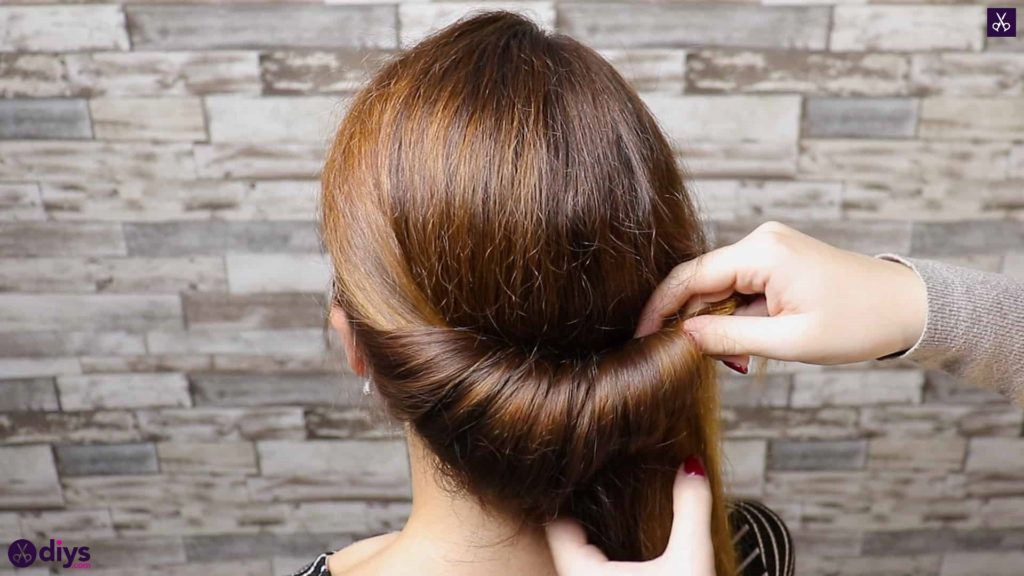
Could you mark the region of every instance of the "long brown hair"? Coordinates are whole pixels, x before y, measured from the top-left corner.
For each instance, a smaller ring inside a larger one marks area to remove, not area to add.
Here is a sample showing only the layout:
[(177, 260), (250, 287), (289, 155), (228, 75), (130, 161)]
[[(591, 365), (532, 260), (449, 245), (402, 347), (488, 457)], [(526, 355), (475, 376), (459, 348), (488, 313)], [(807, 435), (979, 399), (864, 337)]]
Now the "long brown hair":
[(723, 504), (718, 447), (716, 387), (712, 362), (699, 354), (676, 322), (647, 338), (631, 339), (644, 301), (674, 265), (702, 254), (708, 246), (669, 145), (648, 109), (627, 82), (599, 55), (571, 38), (543, 31), (527, 19), (502, 11), (467, 18), (434, 34), (386, 64), (358, 94), (338, 130), (322, 174), (322, 234), (335, 266), (336, 302), (345, 312), (390, 414), (409, 424), (438, 458), (440, 473), (456, 488), (477, 496), (482, 503), (538, 525), (564, 513), (580, 519), (592, 540), (614, 560), (652, 559), (664, 550), (672, 517), (671, 487), (676, 470), (686, 456), (697, 455), (705, 462), (714, 497), (713, 530), (719, 574), (730, 574), (734, 561)]

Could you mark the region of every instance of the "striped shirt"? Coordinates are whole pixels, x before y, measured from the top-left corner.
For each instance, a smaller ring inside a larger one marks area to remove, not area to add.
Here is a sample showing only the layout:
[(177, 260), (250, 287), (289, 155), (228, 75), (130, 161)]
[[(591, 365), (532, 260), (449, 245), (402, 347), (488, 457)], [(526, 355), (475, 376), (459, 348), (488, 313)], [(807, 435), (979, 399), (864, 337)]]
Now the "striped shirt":
[[(736, 501), (728, 503), (728, 509), (733, 530), (733, 542), (737, 552), (737, 576), (793, 576), (795, 572), (794, 550), (790, 533), (780, 517), (763, 504), (752, 501)], [(331, 551), (320, 555), (313, 561), (291, 576), (330, 576), (328, 561)]]

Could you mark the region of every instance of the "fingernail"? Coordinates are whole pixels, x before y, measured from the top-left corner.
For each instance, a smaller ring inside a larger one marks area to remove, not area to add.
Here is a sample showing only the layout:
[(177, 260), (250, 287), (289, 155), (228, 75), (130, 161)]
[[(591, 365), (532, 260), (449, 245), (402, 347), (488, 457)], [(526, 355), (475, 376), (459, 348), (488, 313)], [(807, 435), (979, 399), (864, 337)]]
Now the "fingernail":
[(700, 459), (695, 456), (688, 456), (684, 462), (683, 468), (684, 472), (687, 476), (698, 476), (705, 477), (706, 473), (705, 469)]
[(722, 360), (723, 364), (734, 371), (743, 374), (747, 374), (749, 369), (745, 366), (732, 362)]

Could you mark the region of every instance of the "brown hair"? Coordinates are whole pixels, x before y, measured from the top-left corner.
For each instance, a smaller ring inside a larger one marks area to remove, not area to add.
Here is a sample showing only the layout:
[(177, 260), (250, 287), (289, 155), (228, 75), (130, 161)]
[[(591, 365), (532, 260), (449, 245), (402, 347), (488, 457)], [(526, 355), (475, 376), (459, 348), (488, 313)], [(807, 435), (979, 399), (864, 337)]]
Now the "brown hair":
[(678, 466), (689, 455), (699, 455), (707, 469), (714, 496), (713, 531), (719, 575), (731, 573), (734, 561), (723, 504), (718, 449), (716, 386), (712, 361), (700, 355), (677, 322), (646, 338), (631, 338), (645, 300), (674, 265), (707, 251), (707, 242), (667, 142), (647, 108), (626, 81), (595, 52), (567, 36), (546, 33), (528, 20), (504, 11), (467, 18), (434, 34), (386, 64), (354, 99), (331, 147), (322, 175), (322, 234), (335, 266), (336, 302), (347, 314), (356, 340), (390, 413), (411, 426), (437, 456), (444, 478), (490, 505), (538, 525), (564, 513), (581, 520), (591, 540), (615, 560), (653, 559), (664, 550), (672, 517), (671, 485)]

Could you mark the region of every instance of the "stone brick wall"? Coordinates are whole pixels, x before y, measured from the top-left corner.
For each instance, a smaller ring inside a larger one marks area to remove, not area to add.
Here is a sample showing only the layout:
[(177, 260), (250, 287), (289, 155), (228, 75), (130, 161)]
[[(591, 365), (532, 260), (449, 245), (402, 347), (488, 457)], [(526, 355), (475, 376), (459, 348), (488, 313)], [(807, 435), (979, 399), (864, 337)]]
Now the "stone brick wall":
[[(192, 0), (176, 5), (148, 0), (111, 4), (25, 0), (0, 6), (0, 491), (0, 540), (57, 538), (93, 548), (94, 574), (125, 575), (150, 569), (176, 575), (281, 575), (322, 550), (401, 525), (409, 494), (404, 446), (376, 422), (357, 379), (341, 371), (336, 345), (322, 333), (327, 269), (313, 227), (317, 174), (326, 140), (352, 92), (381, 58), (480, 4), (276, 0), (261, 4)], [(491, 3), (517, 8), (600, 49), (637, 86), (674, 140), (721, 242), (735, 240), (765, 219), (781, 219), (848, 249), (934, 258), (1024, 278), (1024, 40), (986, 40), (984, 6), (952, 2), (892, 4), (744, 3)], [(998, 397), (902, 362), (824, 368), (779, 364), (762, 384), (723, 374), (731, 484), (735, 493), (763, 498), (779, 510), (798, 536), (800, 574), (1021, 575), (1024, 570), (1024, 414)]]

